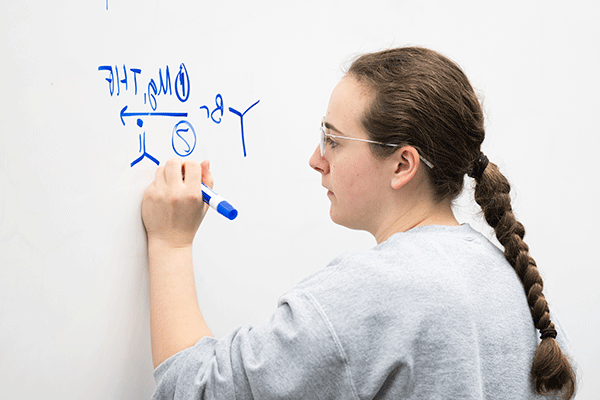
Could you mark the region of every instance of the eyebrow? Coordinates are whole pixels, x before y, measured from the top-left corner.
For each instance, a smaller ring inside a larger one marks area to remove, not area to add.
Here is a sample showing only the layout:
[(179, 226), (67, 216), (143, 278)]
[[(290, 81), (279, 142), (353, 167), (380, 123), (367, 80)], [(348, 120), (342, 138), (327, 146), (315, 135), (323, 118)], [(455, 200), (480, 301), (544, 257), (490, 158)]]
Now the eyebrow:
[(343, 136), (347, 136), (344, 133), (339, 130), (333, 125), (327, 122), (324, 123), (324, 124), (326, 128), (335, 132)]

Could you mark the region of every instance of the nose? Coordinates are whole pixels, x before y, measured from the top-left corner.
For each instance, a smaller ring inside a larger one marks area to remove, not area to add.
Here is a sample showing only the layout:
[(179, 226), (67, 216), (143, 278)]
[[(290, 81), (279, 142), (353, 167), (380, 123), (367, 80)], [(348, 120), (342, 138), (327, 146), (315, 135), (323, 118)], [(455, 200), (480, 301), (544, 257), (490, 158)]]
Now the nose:
[(313, 169), (322, 174), (327, 174), (329, 171), (329, 165), (326, 159), (321, 156), (320, 147), (321, 146), (317, 146), (315, 150), (309, 160), (309, 164)]

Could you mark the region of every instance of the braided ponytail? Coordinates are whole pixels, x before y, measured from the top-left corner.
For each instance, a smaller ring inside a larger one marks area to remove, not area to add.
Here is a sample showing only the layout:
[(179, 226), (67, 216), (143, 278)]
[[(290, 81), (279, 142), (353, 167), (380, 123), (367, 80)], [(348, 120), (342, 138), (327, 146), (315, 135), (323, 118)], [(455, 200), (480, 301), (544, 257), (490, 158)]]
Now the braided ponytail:
[(543, 282), (534, 260), (529, 254), (529, 248), (523, 240), (525, 233), (524, 227), (515, 217), (513, 213), (509, 194), (510, 186), (507, 180), (495, 164), (489, 163), (486, 168), (474, 177), (476, 181), (475, 192), (475, 199), (482, 209), (487, 223), (494, 228), (496, 237), (505, 249), (504, 253), (507, 260), (515, 270), (523, 284), (531, 314), (536, 328), (540, 330), (542, 339), (535, 353), (531, 370), (531, 376), (536, 392), (540, 394), (545, 394), (551, 391), (563, 391), (563, 399), (573, 398), (575, 391), (575, 374), (569, 362), (556, 341), (556, 331), (550, 319), (548, 304), (542, 292)]

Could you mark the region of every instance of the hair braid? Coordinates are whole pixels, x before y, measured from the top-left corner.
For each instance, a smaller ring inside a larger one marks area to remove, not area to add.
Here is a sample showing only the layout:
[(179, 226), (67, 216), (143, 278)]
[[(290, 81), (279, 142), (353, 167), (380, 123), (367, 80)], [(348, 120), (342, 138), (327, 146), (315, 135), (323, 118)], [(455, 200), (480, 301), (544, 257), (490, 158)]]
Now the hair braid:
[[(554, 329), (554, 325), (551, 321), (548, 304), (543, 294), (543, 282), (534, 259), (530, 256), (527, 244), (523, 241), (525, 230), (522, 224), (516, 220), (511, 207), (510, 190), (510, 184), (495, 164), (489, 163), (481, 177), (476, 179), (475, 194), (475, 200), (481, 207), (487, 223), (494, 228), (497, 238), (504, 248), (505, 257), (515, 270), (523, 285), (535, 327), (543, 333)], [(563, 398), (568, 399), (574, 396), (575, 388), (575, 375), (573, 370), (554, 337), (542, 335), (542, 340), (535, 353), (531, 370), (531, 375), (536, 391), (541, 394), (557, 390), (563, 390)]]

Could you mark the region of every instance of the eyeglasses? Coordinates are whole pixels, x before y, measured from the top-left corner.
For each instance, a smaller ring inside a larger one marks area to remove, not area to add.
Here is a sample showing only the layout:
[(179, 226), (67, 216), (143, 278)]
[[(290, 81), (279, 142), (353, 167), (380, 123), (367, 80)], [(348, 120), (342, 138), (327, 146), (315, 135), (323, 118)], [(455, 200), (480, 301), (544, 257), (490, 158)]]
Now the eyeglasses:
[[(320, 153), (323, 158), (325, 154), (326, 142), (326, 138), (332, 138), (352, 140), (370, 143), (388, 146), (393, 147), (398, 147), (399, 144), (386, 143), (382, 142), (365, 139), (348, 137), (346, 136), (339, 136), (326, 133), (325, 118), (323, 116), (320, 127)], [(433, 164), (420, 155), (419, 157), (423, 163), (432, 169), (435, 168)]]

